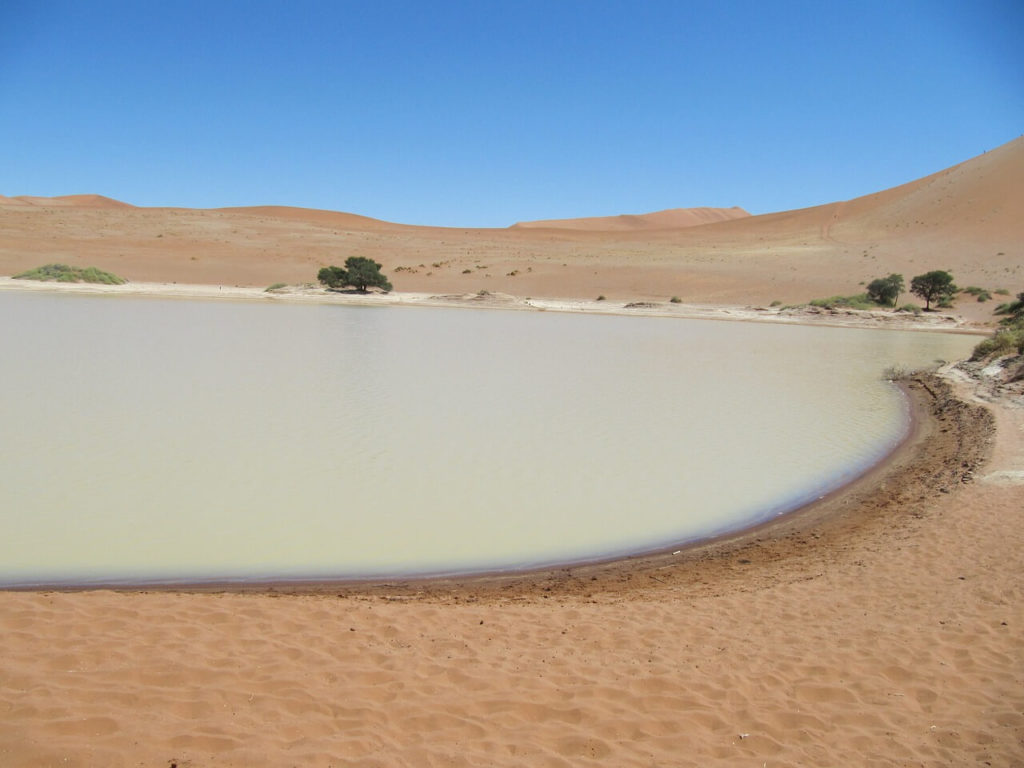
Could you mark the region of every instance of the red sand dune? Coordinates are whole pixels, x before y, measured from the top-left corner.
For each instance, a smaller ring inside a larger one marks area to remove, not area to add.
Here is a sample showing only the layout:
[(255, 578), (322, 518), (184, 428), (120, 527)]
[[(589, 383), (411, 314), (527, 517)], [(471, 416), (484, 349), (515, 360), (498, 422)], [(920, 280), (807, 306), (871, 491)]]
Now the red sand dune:
[[(799, 303), (821, 296), (858, 293), (869, 280), (895, 271), (909, 278), (935, 268), (952, 270), (957, 283), (1016, 293), (1024, 288), (1024, 138), (927, 177), (861, 198), (798, 210), (751, 216), (741, 209), (682, 209), (632, 216), (529, 222), (500, 230), (401, 225), (348, 213), (277, 206), (213, 209), (139, 208), (98, 196), (0, 199), (0, 274), (12, 274), (52, 261), (101, 267), (132, 280), (253, 286), (314, 281), (318, 268), (358, 254), (381, 262), (398, 291), (440, 293), (501, 292), (519, 296), (627, 300), (665, 300), (676, 295), (685, 302), (735, 304)], [(963, 297), (956, 306), (970, 319), (991, 319), (991, 307)]]
[(132, 208), (136, 206), (97, 194), (80, 194), (54, 197), (26, 196), (28, 195), (10, 197), (0, 196), (0, 206), (19, 207), (60, 207), (83, 208)]
[(542, 220), (515, 223), (512, 228), (559, 229), (599, 231), (629, 231), (655, 229), (676, 229), (697, 226), (735, 219), (749, 217), (750, 213), (737, 206), (729, 208), (713, 208), (705, 207), (669, 209), (645, 214), (625, 214), (616, 216)]

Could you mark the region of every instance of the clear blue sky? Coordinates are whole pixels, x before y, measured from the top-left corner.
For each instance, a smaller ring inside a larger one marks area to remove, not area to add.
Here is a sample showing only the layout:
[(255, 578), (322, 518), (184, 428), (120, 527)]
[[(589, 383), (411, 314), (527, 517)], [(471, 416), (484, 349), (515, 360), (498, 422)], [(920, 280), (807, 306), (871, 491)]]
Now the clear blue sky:
[(101, 193), (139, 205), (200, 207), (281, 204), (344, 210), (393, 221), (454, 226), (506, 226), (518, 220), (643, 212), (672, 207), (740, 205), (757, 214), (846, 199), (920, 177), (993, 148), (1024, 133), (1024, 2), (1020, 0), (895, 0), (852, 2), (521, 0), (331, 2), (0, 0), (0, 195)]

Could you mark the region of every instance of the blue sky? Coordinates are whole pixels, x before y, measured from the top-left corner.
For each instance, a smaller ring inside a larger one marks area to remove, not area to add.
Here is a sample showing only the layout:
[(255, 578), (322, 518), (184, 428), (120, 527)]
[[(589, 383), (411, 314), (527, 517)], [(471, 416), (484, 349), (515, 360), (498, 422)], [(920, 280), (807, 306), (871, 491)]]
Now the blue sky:
[(0, 195), (101, 193), (136, 204), (199, 207), (282, 204), (342, 210), (404, 223), (504, 227), (518, 220), (635, 213), (674, 207), (739, 205), (756, 214), (855, 197), (920, 177), (1005, 143), (1024, 132), (1024, 4), (1018, 0), (887, 0), (883, 2), (635, 2), (589, 1), (259, 2), (0, 0)]

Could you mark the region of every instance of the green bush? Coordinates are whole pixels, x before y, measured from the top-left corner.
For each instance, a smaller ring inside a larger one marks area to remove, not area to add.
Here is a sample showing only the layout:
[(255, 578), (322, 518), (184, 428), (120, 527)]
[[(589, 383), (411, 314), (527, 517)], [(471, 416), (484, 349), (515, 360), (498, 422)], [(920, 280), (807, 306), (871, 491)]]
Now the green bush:
[(961, 292), (975, 296), (978, 302), (984, 302), (991, 299), (991, 292), (986, 289), (975, 286), (969, 286), (969, 287), (962, 289)]
[(120, 285), (126, 283), (125, 279), (113, 274), (94, 267), (79, 268), (57, 263), (46, 265), (14, 275), (14, 279), (22, 279), (76, 283), (84, 282), (98, 284)]
[(672, 303), (676, 304), (681, 303), (681, 299), (677, 296), (673, 296), (670, 300), (670, 303)]
[(265, 290), (265, 292), (272, 292), (286, 287), (286, 284), (282, 282), (278, 282), (268, 286)]
[(922, 309), (918, 306), (913, 304), (907, 304), (903, 305), (896, 310), (898, 312), (909, 312), (915, 315), (919, 315), (922, 313)]
[(809, 304), (815, 307), (819, 307), (827, 309), (846, 308), (861, 310), (868, 310), (876, 308), (877, 304), (869, 299), (867, 294), (860, 294), (849, 296), (841, 296), (839, 295), (826, 298), (810, 300)]
[(1011, 354), (1024, 354), (1024, 329), (1018, 326), (999, 330), (991, 337), (979, 343), (973, 351), (971, 359), (976, 361), (992, 357), (998, 357)]

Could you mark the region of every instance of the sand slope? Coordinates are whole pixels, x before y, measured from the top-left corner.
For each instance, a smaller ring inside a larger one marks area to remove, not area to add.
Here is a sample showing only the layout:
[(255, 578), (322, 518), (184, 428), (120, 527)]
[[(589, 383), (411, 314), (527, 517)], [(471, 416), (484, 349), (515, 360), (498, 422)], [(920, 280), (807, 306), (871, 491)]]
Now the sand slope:
[(567, 219), (557, 219), (521, 222), (516, 223), (513, 228), (556, 229), (579, 230), (601, 232), (606, 231), (627, 231), (661, 229), (678, 229), (747, 217), (751, 215), (737, 206), (729, 208), (710, 208), (706, 207), (669, 209), (645, 214), (625, 214), (616, 216)]

